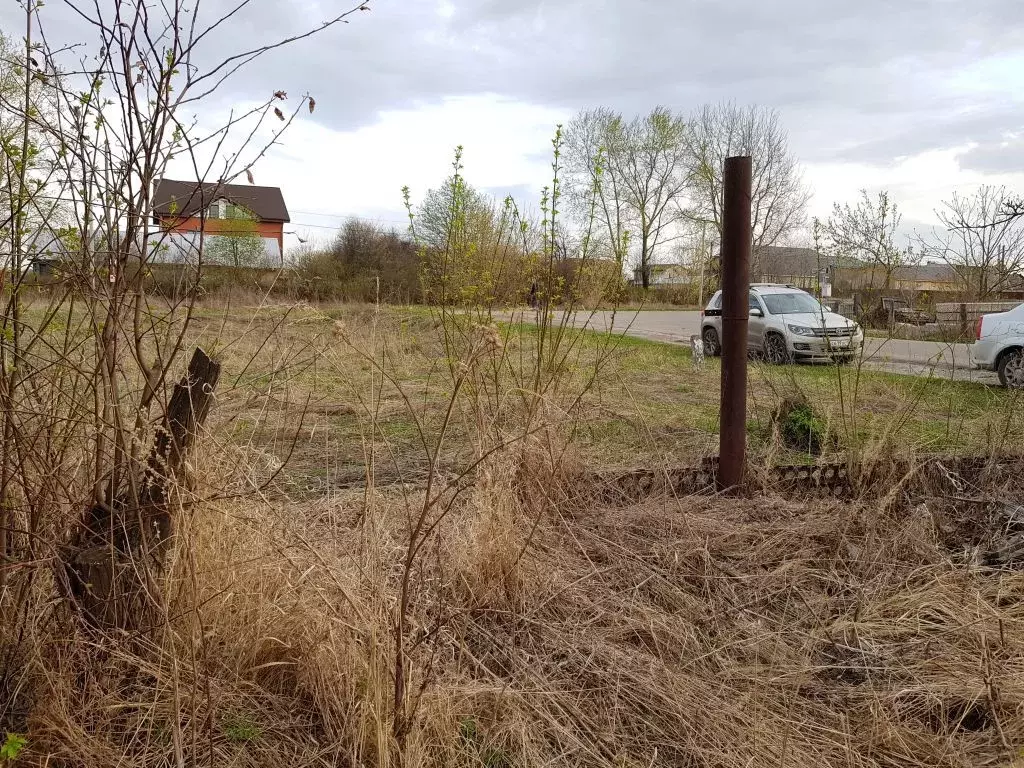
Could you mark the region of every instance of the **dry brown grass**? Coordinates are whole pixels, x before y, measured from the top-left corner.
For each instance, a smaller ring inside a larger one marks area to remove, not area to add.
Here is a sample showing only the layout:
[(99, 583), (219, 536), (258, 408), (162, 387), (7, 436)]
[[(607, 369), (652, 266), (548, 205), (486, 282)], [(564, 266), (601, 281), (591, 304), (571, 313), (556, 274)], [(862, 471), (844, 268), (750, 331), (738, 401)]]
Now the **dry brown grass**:
[[(57, 766), (507, 766), (1010, 766), (1024, 744), (1024, 571), (985, 567), (981, 556), (1023, 525), (1021, 466), (958, 482), (938, 476), (868, 489), (860, 501), (789, 501), (764, 488), (748, 499), (659, 496), (621, 505), (592, 503), (590, 461), (571, 440), (580, 413), (547, 404), (540, 427), (484, 459), (461, 485), (452, 472), (515, 431), (517, 411), (475, 379), (458, 411), (442, 476), (450, 506), (411, 569), (407, 648), (412, 718), (400, 741), (394, 731), (395, 631), (410, 525), (422, 503), (425, 460), (416, 456), (407, 407), (433, 431), (445, 388), (443, 375), (419, 362), (433, 354), (429, 317), (381, 317), (371, 307), (344, 314), (344, 330), (315, 308), (276, 309), (269, 323), (211, 314), (200, 318), (202, 339), (218, 338), (227, 373), (207, 439), (193, 460), (195, 487), (183, 492), (181, 527), (163, 624), (144, 636), (86, 634), (38, 581), (38, 615), (26, 622), (2, 724), (29, 737), (18, 763)], [(407, 402), (383, 384), (365, 351), (407, 385)], [(318, 493), (306, 481), (323, 465), (348, 468), (347, 489), (328, 471)], [(338, 337), (358, 329), (358, 349)]]
[[(512, 467), (471, 494), (446, 524), (415, 576), (413, 682), (427, 686), (401, 762), (390, 733), (391, 645), (405, 513), (402, 499), (381, 492), (358, 522), (346, 519), (362, 498), (304, 504), (207, 505), (192, 521), (188, 560), (179, 560), (168, 629), (152, 647), (109, 636), (91, 645), (41, 626), (37, 655), (25, 663), (33, 694), (27, 722), (34, 756), (50, 755), (50, 765), (542, 765), (861, 766), (1010, 765), (1024, 729), (1024, 573), (979, 567), (968, 551), (998, 532), (977, 524), (978, 507), (945, 498), (948, 488), (922, 489), (886, 508), (875, 501), (794, 503), (769, 494), (746, 500), (660, 497), (628, 508), (588, 508), (565, 501), (536, 505), (510, 487), (518, 473)], [(990, 498), (1021, 498), (1020, 479), (991, 479)]]

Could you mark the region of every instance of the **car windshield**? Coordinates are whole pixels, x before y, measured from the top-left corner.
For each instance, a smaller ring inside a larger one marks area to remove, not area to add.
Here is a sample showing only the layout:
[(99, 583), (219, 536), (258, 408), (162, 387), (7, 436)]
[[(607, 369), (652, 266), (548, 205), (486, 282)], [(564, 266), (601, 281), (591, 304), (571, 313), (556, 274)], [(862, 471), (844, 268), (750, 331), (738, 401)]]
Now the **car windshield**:
[(811, 296), (805, 293), (780, 293), (778, 294), (762, 294), (761, 297), (769, 313), (773, 315), (808, 313), (822, 313), (822, 306)]

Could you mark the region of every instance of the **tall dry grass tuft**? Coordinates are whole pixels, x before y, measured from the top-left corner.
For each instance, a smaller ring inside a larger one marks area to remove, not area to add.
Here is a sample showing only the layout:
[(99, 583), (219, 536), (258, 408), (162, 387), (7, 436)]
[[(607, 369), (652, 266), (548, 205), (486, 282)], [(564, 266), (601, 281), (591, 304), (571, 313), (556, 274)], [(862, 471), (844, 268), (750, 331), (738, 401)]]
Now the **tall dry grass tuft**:
[[(287, 93), (276, 91), (220, 124), (201, 128), (179, 118), (222, 86), (245, 63), (369, 8), (363, 3), (337, 13), (315, 30), (265, 45), (232, 49), (231, 34), (214, 46), (225, 59), (193, 63), (195, 48), (229, 29), (237, 13), (206, 16), (175, 0), (156, 8), (137, 1), (81, 9), (81, 40), (69, 47), (50, 48), (44, 3), (23, 3), (23, 48), (0, 56), (5, 91), (0, 103), (6, 135), (0, 230), (0, 544), (0, 734), (0, 763), (61, 765), (151, 765), (237, 762), (241, 742), (259, 763), (311, 754), (301, 739), (281, 741), (277, 759), (259, 735), (307, 728), (286, 669), (311, 642), (297, 613), (290, 644), (274, 634), (273, 602), (307, 598), (299, 571), (250, 564), (280, 561), (281, 551), (252, 562), (235, 549), (215, 550), (247, 535), (242, 530), (211, 544), (211, 520), (232, 513), (238, 523), (253, 516), (237, 499), (266, 500), (294, 442), (295, 430), (268, 424), (287, 410), (302, 429), (302, 406), (282, 408), (303, 344), (276, 357), (268, 339), (252, 348), (249, 364), (232, 359), (233, 339), (208, 328), (200, 350), (196, 331), (206, 258), (205, 235), (175, 239), (159, 221), (155, 190), (175, 158), (219, 197), (223, 183), (245, 176), (302, 110), (314, 111), (314, 100), (305, 95), (284, 114)], [(221, 395), (225, 404), (238, 395), (248, 423), (206, 425), (209, 405)], [(223, 441), (206, 475), (197, 478), (197, 443)], [(32, 271), (40, 254), (57, 263), (47, 286), (33, 286)], [(211, 201), (194, 199), (170, 201), (171, 216), (191, 205), (202, 222)], [(163, 292), (155, 291), (151, 264), (169, 261)], [(255, 358), (261, 358), (260, 385), (245, 376)], [(255, 580), (259, 589), (239, 589), (234, 578)], [(221, 363), (231, 362), (230, 381), (220, 381)], [(218, 160), (205, 151), (214, 145), (226, 151)]]
[(522, 611), (527, 599), (521, 566), (525, 543), (523, 536), (525, 517), (522, 503), (516, 492), (516, 475), (510, 465), (500, 469), (491, 469), (486, 480), (478, 484), (468, 501), (464, 519), (456, 523), (448, 554), (453, 568), (453, 582), (459, 604), (471, 609), (491, 608), (512, 611)]

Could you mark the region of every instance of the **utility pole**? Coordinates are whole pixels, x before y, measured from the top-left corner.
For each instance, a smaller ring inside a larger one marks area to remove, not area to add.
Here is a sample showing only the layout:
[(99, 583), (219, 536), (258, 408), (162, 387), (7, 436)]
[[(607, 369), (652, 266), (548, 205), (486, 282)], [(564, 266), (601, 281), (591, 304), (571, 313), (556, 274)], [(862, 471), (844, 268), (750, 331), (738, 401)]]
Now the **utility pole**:
[(747, 367), (747, 344), (749, 309), (749, 274), (752, 243), (751, 213), (752, 161), (750, 156), (727, 157), (724, 164), (723, 195), (722, 276), (723, 297), (722, 302), (722, 362), (720, 412), (720, 445), (717, 483), (719, 490), (736, 489), (742, 484), (745, 468)]

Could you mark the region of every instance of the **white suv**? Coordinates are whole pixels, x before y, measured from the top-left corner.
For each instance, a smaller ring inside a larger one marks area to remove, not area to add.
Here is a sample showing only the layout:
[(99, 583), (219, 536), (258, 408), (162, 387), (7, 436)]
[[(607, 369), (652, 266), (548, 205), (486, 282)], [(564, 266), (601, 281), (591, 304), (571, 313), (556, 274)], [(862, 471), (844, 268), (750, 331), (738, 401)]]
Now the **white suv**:
[[(864, 336), (858, 324), (824, 307), (807, 292), (789, 285), (769, 284), (752, 284), (749, 291), (748, 352), (758, 353), (767, 361), (778, 364), (794, 360), (818, 360), (847, 362), (858, 354), (863, 344)], [(702, 313), (702, 337), (706, 354), (720, 355), (722, 332), (722, 292), (718, 290)]]
[(977, 340), (971, 347), (971, 358), (976, 368), (997, 371), (1002, 385), (1009, 388), (1024, 388), (1024, 303), (1010, 311), (985, 315), (979, 319), (976, 334)]

